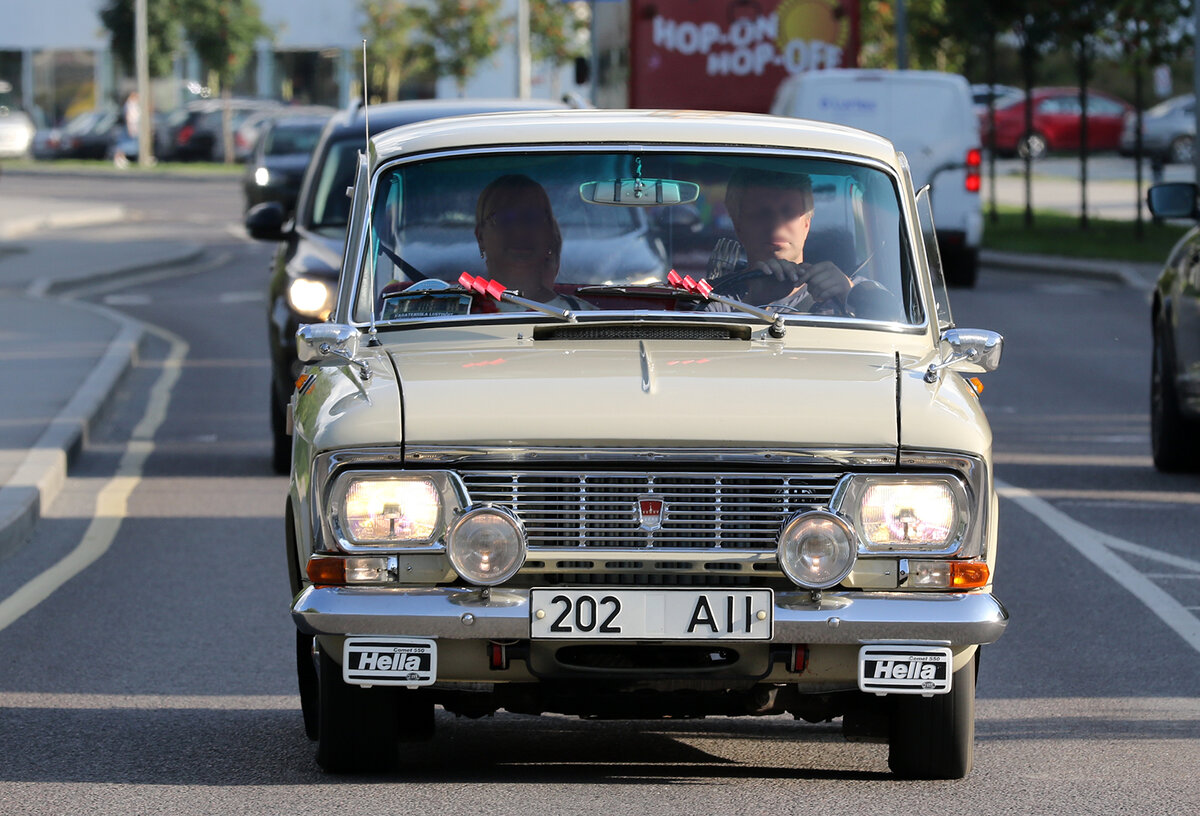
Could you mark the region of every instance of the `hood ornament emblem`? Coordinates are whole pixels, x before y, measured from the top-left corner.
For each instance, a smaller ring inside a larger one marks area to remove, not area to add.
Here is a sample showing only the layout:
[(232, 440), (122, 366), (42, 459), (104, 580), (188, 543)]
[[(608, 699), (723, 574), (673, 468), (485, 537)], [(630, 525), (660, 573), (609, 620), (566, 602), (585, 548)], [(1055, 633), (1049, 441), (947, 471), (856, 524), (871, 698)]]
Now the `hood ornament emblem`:
[(662, 500), (652, 495), (644, 495), (637, 498), (637, 519), (641, 530), (648, 532), (653, 532), (661, 529), (662, 523), (666, 510), (666, 505)]

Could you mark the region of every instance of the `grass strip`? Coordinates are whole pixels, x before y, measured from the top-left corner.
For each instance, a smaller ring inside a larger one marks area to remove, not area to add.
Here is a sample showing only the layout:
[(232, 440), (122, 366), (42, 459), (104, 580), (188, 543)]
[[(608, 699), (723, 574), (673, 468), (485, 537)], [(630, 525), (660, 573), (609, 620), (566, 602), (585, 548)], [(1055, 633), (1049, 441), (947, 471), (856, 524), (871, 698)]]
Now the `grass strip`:
[(1155, 223), (1147, 216), (1138, 235), (1136, 222), (1089, 217), (1087, 229), (1082, 228), (1078, 216), (1054, 211), (1034, 210), (1033, 226), (1025, 226), (1023, 207), (1001, 206), (997, 208), (998, 219), (993, 222), (985, 209), (983, 245), (985, 249), (1089, 259), (1163, 263), (1174, 245), (1191, 225), (1175, 223)]

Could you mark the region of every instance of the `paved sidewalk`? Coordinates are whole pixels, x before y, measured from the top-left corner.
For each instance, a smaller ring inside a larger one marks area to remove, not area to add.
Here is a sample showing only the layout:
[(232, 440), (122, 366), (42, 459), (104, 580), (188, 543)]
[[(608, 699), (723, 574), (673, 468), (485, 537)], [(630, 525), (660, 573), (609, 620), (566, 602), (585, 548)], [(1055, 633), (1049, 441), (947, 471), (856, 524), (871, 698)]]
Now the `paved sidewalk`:
[(26, 543), (44, 508), (52, 502), (64, 483), (70, 462), (80, 449), (90, 426), (136, 356), (144, 332), (141, 324), (105, 307), (50, 295), (84, 282), (97, 282), (134, 272), (181, 265), (201, 257), (202, 246), (186, 241), (104, 241), (93, 231), (90, 236), (64, 228), (107, 223), (125, 218), (123, 207), (23, 198), (19, 201), (4, 200), (0, 191), (0, 342), (6, 350), (0, 357), (0, 495), (0, 561)]

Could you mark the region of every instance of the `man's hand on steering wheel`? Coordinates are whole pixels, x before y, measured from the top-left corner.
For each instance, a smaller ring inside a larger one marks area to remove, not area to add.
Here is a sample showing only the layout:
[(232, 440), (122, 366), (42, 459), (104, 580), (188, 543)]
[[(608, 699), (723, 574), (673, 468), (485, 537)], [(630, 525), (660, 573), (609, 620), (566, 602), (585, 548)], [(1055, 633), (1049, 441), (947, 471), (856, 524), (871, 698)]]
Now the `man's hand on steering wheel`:
[(772, 277), (781, 282), (791, 284), (793, 289), (802, 284), (807, 284), (809, 292), (815, 301), (832, 301), (843, 303), (852, 286), (851, 281), (835, 264), (829, 261), (797, 264), (783, 259), (772, 259), (758, 262), (746, 272)]

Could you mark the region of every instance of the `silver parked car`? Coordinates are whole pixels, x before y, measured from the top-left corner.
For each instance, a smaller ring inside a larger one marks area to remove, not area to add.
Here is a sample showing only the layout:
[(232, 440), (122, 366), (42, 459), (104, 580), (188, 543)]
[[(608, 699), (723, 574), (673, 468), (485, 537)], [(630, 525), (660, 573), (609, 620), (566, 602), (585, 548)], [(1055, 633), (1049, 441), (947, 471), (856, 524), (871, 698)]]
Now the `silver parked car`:
[[(1195, 115), (1195, 98), (1192, 93), (1168, 99), (1143, 112), (1142, 133), (1143, 156), (1166, 163), (1187, 164), (1193, 163), (1193, 144), (1196, 130)], [(1134, 155), (1136, 148), (1136, 114), (1131, 113), (1125, 116), (1120, 144), (1120, 152), (1124, 155)]]

